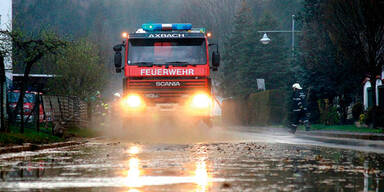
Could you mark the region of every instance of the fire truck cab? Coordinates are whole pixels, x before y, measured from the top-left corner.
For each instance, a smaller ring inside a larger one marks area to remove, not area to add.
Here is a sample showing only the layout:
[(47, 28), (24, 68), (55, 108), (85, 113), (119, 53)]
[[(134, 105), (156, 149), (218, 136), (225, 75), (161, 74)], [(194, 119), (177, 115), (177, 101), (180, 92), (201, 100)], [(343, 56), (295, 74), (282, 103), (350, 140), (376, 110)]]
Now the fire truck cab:
[[(23, 105), (24, 115), (24, 120), (28, 122), (33, 122), (34, 120), (33, 110), (35, 107), (37, 97), (39, 97), (39, 94), (41, 95), (41, 93), (33, 92), (35, 91), (26, 91), (25, 93)], [(16, 106), (20, 96), (20, 90), (10, 90), (12, 91), (8, 91), (8, 95), (7, 96), (8, 100), (8, 104), (11, 112), (13, 112), (16, 108)], [(39, 121), (42, 122), (44, 121), (44, 113), (42, 104), (40, 104), (39, 107)], [(15, 120), (20, 121), (21, 117), (18, 113)]]
[[(180, 115), (200, 118), (209, 123), (212, 114), (213, 96), (211, 86), (210, 70), (217, 71), (220, 63), (220, 57), (217, 44), (209, 44), (210, 33), (206, 33), (204, 28), (192, 28), (191, 24), (183, 24), (143, 24), (141, 28), (134, 33), (128, 34), (123, 32), (123, 42), (113, 47), (115, 52), (114, 61), (116, 72), (124, 71), (123, 88), (123, 97), (120, 105), (125, 116), (130, 117), (157, 115)], [(210, 54), (209, 47), (216, 46), (216, 50), (211, 51), (212, 62), (210, 62)]]

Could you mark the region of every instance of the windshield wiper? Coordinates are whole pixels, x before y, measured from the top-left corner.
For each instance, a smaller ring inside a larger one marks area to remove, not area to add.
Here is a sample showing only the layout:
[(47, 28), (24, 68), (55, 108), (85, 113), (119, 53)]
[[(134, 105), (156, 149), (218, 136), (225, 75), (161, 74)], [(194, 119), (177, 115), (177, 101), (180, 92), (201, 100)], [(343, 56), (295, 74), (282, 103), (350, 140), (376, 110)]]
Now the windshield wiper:
[(133, 65), (136, 65), (146, 67), (152, 67), (153, 66), (153, 62), (134, 62)]
[(166, 62), (166, 65), (178, 66), (187, 67), (189, 65), (196, 66), (196, 64), (191, 64), (187, 62), (179, 61), (173, 61), (171, 62)]

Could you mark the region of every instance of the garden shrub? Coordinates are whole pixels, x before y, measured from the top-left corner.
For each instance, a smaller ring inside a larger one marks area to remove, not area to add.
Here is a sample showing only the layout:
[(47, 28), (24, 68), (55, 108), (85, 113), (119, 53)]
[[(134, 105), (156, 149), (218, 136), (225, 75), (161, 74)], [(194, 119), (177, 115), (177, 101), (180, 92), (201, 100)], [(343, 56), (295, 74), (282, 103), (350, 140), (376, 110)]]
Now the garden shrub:
[(359, 121), (359, 119), (360, 115), (364, 113), (364, 107), (362, 103), (357, 103), (353, 105), (352, 110), (352, 114), (353, 120), (358, 121)]
[(222, 110), (222, 116), (224, 121), (228, 123), (240, 125), (260, 125), (262, 126), (272, 124), (281, 124), (286, 116), (285, 93), (281, 90), (268, 90), (251, 94), (246, 98), (235, 98), (227, 99), (223, 101)]
[(372, 123), (372, 118), (373, 110), (376, 110), (376, 124), (377, 122), (376, 126), (380, 127), (384, 127), (384, 108), (382, 107), (370, 107), (367, 112), (365, 122), (367, 125), (371, 125)]
[(337, 110), (337, 107), (334, 106), (330, 104), (328, 99), (323, 99), (325, 100), (318, 100), (318, 104), (320, 113), (320, 123), (327, 125), (335, 125), (340, 123), (340, 115)]

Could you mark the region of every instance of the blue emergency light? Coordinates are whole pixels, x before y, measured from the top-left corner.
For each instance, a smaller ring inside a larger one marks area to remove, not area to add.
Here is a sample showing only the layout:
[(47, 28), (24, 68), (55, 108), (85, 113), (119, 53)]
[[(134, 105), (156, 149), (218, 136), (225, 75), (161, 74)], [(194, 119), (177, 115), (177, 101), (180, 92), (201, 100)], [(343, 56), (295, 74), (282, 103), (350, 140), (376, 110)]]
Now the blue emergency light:
[(176, 30), (191, 30), (192, 28), (192, 24), (188, 23), (181, 23), (169, 24), (150, 23), (146, 24), (142, 24), (142, 29), (146, 31), (159, 31)]

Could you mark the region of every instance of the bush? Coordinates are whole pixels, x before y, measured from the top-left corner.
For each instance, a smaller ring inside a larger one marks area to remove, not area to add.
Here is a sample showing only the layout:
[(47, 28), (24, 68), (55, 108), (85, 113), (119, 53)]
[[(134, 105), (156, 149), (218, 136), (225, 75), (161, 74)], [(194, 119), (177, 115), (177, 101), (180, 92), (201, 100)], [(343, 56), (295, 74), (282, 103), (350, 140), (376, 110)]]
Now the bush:
[(359, 119), (360, 124), (362, 124), (366, 122), (366, 117), (368, 117), (364, 114), (360, 114)]
[(320, 120), (322, 124), (329, 125), (336, 125), (340, 123), (340, 116), (338, 112), (337, 113), (337, 108), (333, 106), (329, 107), (328, 106), (327, 110), (322, 111), (320, 115)]
[(285, 99), (284, 101), (285, 93), (281, 90), (268, 90), (260, 92), (251, 94), (248, 99), (247, 106), (249, 113), (249, 118), (248, 123), (252, 125), (260, 125), (281, 124), (286, 116)]
[(355, 104), (354, 104), (352, 108), (352, 112), (353, 120), (358, 121), (359, 121), (361, 113), (362, 115), (364, 111), (364, 107), (362, 103), (357, 103)]
[(246, 98), (242, 98), (228, 99), (223, 101), (222, 108), (222, 114), (223, 120), (227, 123), (241, 125), (259, 125), (263, 126), (273, 124), (281, 124), (286, 116), (287, 111), (285, 105), (285, 93), (281, 90), (268, 90), (251, 94)]
[(262, 92), (254, 93), (249, 96), (248, 100), (249, 116), (250, 114), (249, 124), (256, 125), (267, 125), (269, 121), (270, 117), (270, 112), (271, 108), (269, 103), (270, 91), (264, 91)]
[(373, 111), (376, 110), (376, 126), (380, 127), (384, 127), (384, 108), (382, 107), (373, 107), (369, 108), (367, 113), (366, 116), (365, 122), (367, 125), (371, 125), (372, 123), (372, 119)]
[(245, 123), (245, 119), (247, 118), (247, 114), (244, 109), (244, 105), (242, 100), (240, 99), (235, 99), (231, 98), (223, 101), (222, 106), (222, 117), (224, 122), (229, 124), (236, 125), (244, 125)]

